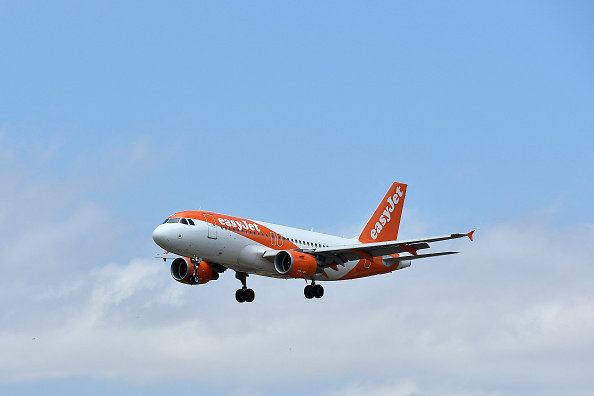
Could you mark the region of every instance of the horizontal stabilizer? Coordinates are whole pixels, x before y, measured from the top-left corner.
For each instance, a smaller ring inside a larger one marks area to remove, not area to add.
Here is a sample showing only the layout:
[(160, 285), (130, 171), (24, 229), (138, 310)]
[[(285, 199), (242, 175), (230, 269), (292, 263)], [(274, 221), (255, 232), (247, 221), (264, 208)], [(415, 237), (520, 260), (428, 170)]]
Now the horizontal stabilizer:
[(440, 256), (454, 254), (460, 253), (458, 252), (439, 252), (437, 253), (432, 253), (413, 256), (414, 255), (395, 257), (391, 257), (383, 258), (383, 260), (386, 264), (390, 264), (402, 261), (419, 259), (424, 258)]
[(155, 258), (161, 258), (164, 260), (172, 259), (172, 260), (183, 256), (175, 255), (177, 254), (166, 252), (168, 253), (160, 253), (155, 255)]

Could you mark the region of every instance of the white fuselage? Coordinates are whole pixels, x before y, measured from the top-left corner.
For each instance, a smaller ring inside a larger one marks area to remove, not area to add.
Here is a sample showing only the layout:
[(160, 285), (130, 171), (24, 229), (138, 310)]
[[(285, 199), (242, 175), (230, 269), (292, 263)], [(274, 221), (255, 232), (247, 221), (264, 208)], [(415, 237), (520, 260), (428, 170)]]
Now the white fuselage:
[[(264, 253), (285, 250), (302, 249), (306, 250), (331, 246), (341, 246), (353, 244), (356, 240), (264, 222), (238, 218), (207, 212), (196, 212), (182, 212), (175, 214), (193, 220), (194, 225), (178, 222), (172, 223), (167, 221), (156, 228), (153, 233), (153, 238), (158, 245), (168, 251), (184, 257), (199, 258), (208, 262), (219, 264), (236, 271), (272, 277), (285, 278), (276, 271), (272, 260), (264, 258)], [(327, 270), (322, 274), (315, 275), (315, 280), (339, 280), (349, 273), (360, 261), (349, 261), (333, 270)]]

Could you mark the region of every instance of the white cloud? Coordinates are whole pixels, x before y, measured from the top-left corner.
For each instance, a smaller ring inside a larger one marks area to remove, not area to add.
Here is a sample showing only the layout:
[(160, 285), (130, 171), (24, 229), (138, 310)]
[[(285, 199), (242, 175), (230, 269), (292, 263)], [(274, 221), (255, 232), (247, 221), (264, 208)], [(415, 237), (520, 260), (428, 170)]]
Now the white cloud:
[[(244, 390), (302, 384), (330, 379), (337, 387), (327, 392), (383, 394), (496, 394), (513, 383), (560, 389), (576, 382), (585, 390), (594, 386), (589, 376), (594, 363), (586, 351), (594, 349), (594, 298), (589, 289), (591, 244), (581, 226), (569, 231), (582, 232), (568, 262), (560, 266), (556, 252), (571, 239), (562, 232), (540, 227), (522, 228), (510, 224), (484, 229), (475, 243), (461, 243), (462, 254), (452, 258), (427, 260), (399, 273), (348, 282), (326, 283), (326, 297), (312, 303), (301, 296), (303, 283), (251, 277), (249, 281), (259, 294), (254, 304), (235, 304), (232, 295), (238, 285), (228, 272), (218, 281), (192, 288), (172, 281), (164, 264), (158, 260), (136, 259), (125, 265), (110, 263), (78, 276), (72, 284), (58, 282), (55, 295), (41, 289), (39, 297), (20, 302), (18, 315), (35, 317), (39, 322), (26, 326), (6, 327), (0, 334), (2, 381), (23, 381), (61, 377), (85, 376), (143, 383), (192, 380), (217, 386), (234, 385)], [(436, 390), (435, 383), (443, 378), (456, 379), (459, 385)], [(506, 266), (493, 255), (505, 246)], [(559, 276), (568, 271), (572, 277)]]
[(420, 394), (417, 386), (413, 382), (409, 380), (396, 381), (388, 381), (368, 383), (357, 382), (348, 384), (340, 389), (333, 390), (325, 394), (327, 396), (352, 396), (356, 395), (379, 396), (414, 396)]

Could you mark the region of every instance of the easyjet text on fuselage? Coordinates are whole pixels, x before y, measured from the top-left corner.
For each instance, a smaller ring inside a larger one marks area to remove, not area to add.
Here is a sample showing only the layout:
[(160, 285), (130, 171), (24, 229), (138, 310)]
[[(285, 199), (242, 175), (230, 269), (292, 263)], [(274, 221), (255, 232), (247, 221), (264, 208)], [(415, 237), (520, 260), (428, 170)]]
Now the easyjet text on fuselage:
[(240, 221), (232, 220), (220, 217), (219, 216), (218, 220), (221, 225), (231, 227), (237, 228), (240, 232), (243, 230), (249, 230), (257, 232), (261, 232), (256, 223), (250, 222), (244, 221), (246, 220)]

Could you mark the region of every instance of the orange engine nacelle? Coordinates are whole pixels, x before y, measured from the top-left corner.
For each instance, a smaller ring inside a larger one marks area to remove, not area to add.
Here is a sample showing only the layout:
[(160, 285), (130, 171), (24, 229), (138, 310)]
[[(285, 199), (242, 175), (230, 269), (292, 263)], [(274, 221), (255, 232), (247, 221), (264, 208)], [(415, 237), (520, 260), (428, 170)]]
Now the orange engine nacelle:
[(180, 257), (175, 259), (172, 263), (170, 269), (172, 277), (179, 282), (193, 285), (194, 284), (203, 284), (209, 282), (209, 281), (218, 279), (218, 273), (213, 271), (211, 265), (205, 261), (201, 261), (197, 266), (190, 259), (185, 257), (183, 258)]
[(288, 251), (281, 251), (276, 254), (274, 261), (274, 266), (278, 273), (287, 277), (296, 278), (308, 278), (314, 275), (317, 270), (317, 263), (315, 258), (311, 255), (306, 253), (290, 250)]

